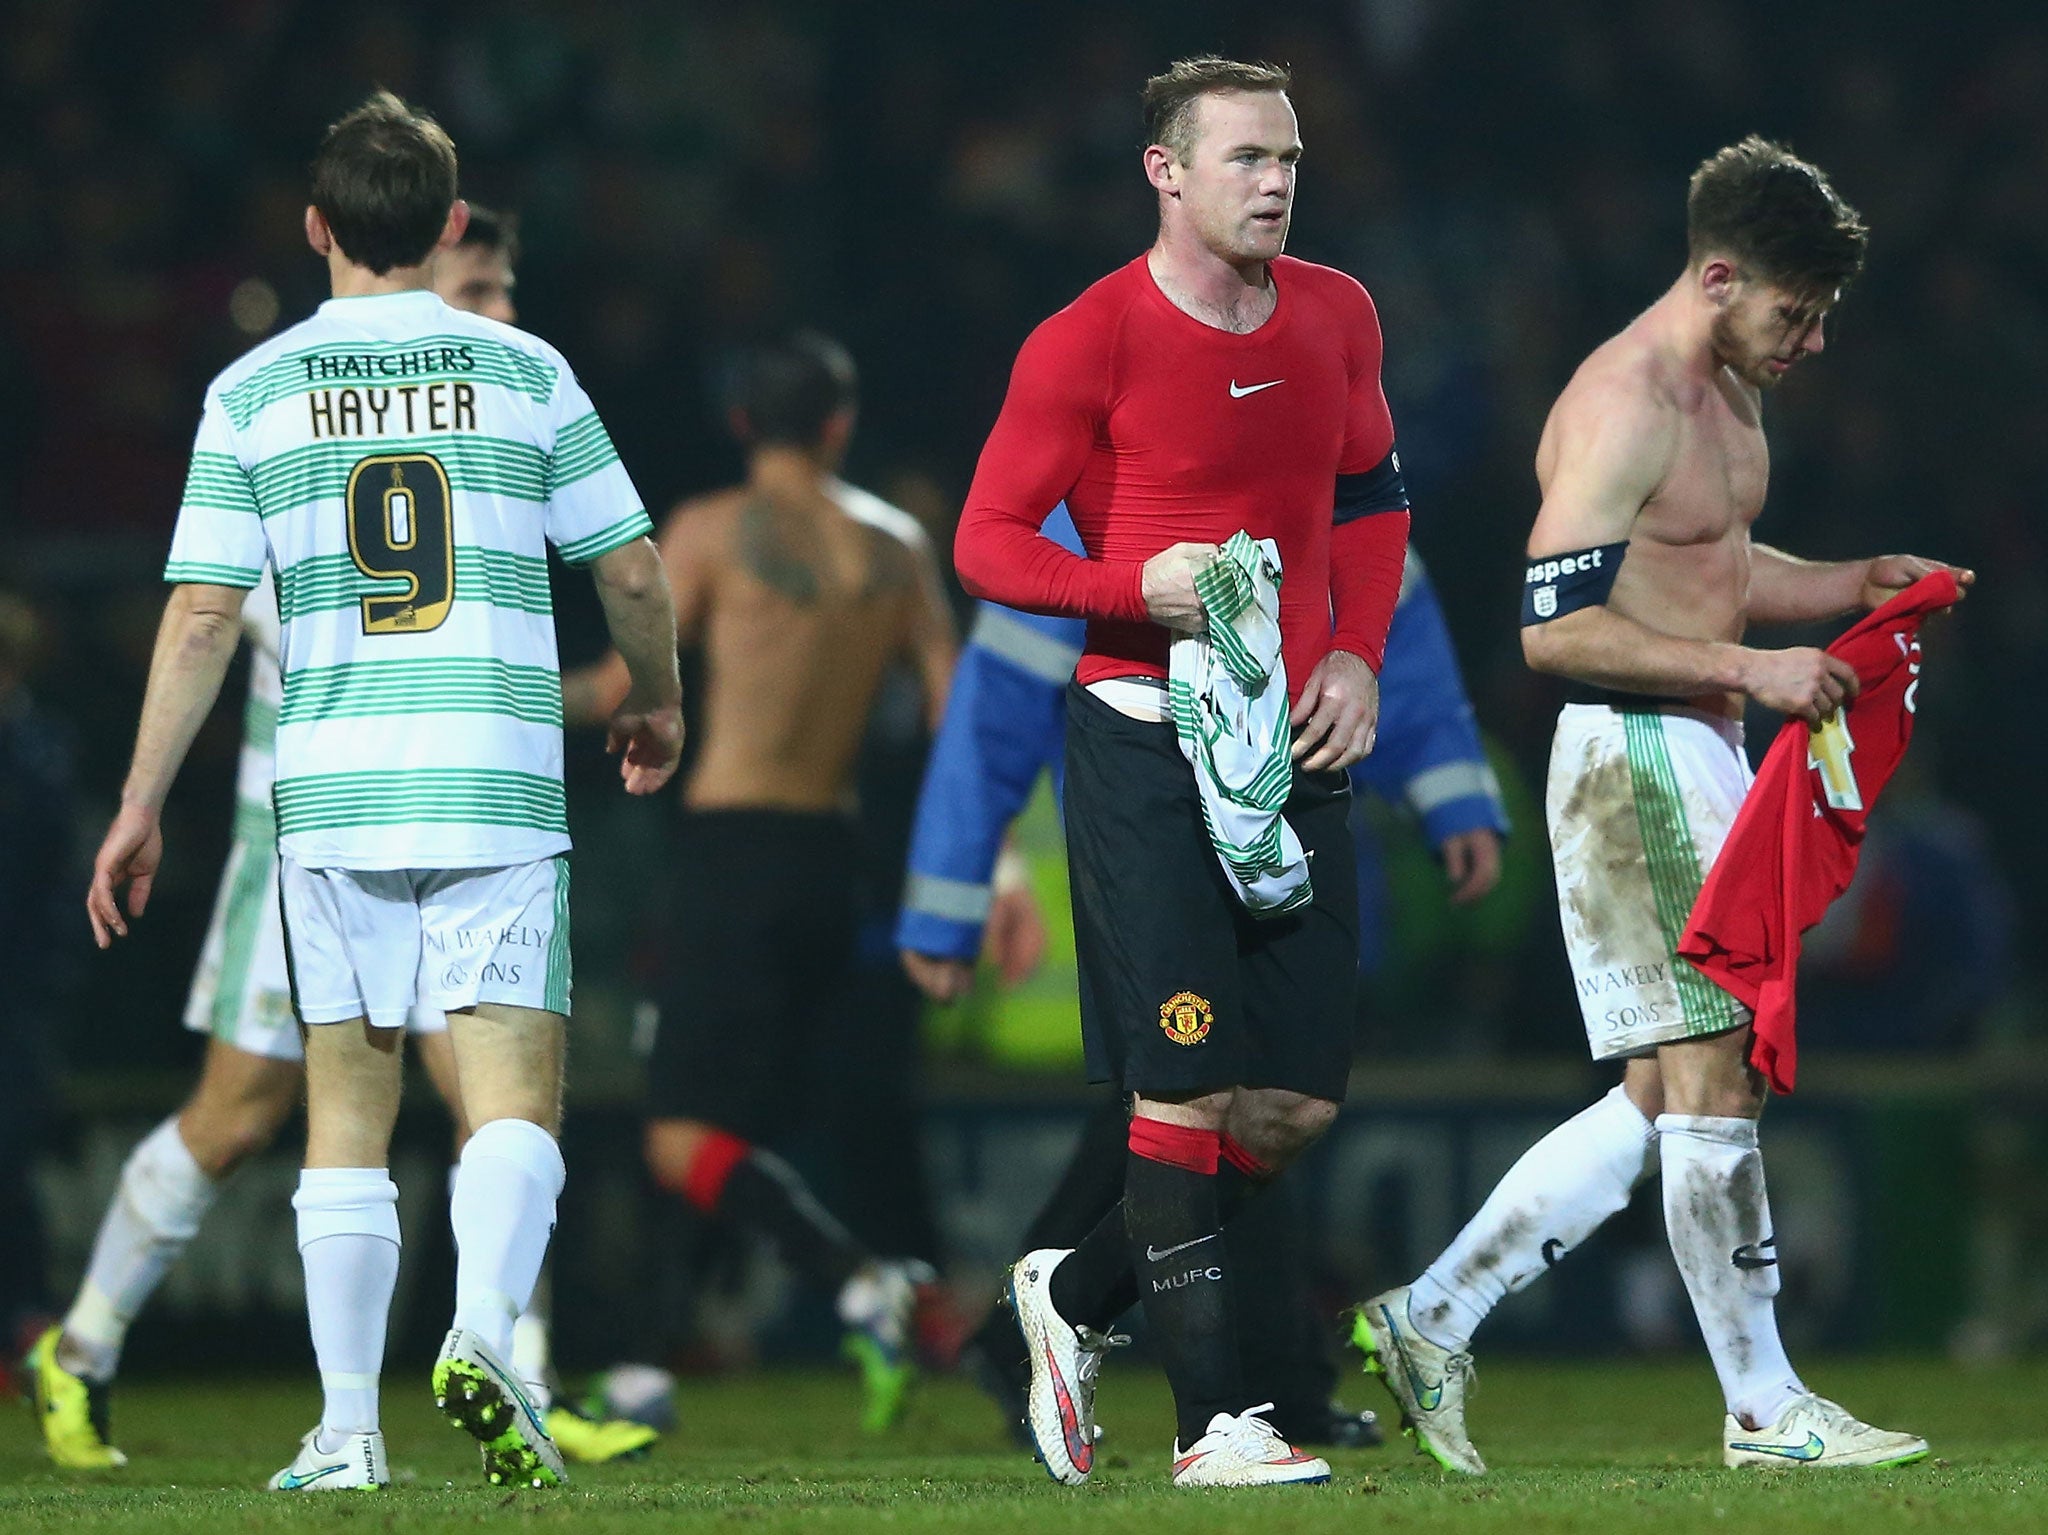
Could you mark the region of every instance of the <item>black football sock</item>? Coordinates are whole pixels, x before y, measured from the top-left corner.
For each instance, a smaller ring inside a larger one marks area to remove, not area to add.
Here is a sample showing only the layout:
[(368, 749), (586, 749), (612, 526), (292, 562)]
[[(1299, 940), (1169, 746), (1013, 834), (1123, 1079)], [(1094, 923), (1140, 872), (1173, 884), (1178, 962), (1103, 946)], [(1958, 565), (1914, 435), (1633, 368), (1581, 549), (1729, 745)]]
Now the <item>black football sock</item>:
[[(1140, 1299), (1122, 1200), (1105, 1210), (1095, 1225), (1054, 1272), (1049, 1291), (1055, 1308), (1069, 1324), (1105, 1331)], [(1275, 1176), (1226, 1134), (1218, 1136), (1219, 1156), (1215, 1177), (1219, 1220), (1227, 1225)], [(1095, 1138), (1095, 1126), (1090, 1126), (1089, 1141)]]
[(820, 1203), (796, 1170), (780, 1157), (757, 1148), (732, 1171), (718, 1209), (765, 1231), (785, 1260), (798, 1271), (836, 1293), (854, 1273), (871, 1260), (871, 1255), (829, 1211)]
[(1228, 1254), (1223, 1238), (1218, 1196), (1216, 1133), (1139, 1118), (1132, 1121), (1124, 1210), (1129, 1249), (1149, 1332), (1175, 1395), (1179, 1446), (1184, 1450), (1203, 1436), (1216, 1413), (1240, 1413), (1247, 1404), (1239, 1358)]
[(699, 1146), (678, 1193), (703, 1213), (719, 1215), (765, 1232), (786, 1262), (804, 1277), (836, 1293), (854, 1273), (873, 1257), (819, 1201), (794, 1168), (781, 1158), (723, 1130), (712, 1129)]
[(1226, 1229), (1238, 1323), (1239, 1349), (1248, 1400), (1275, 1402), (1269, 1421), (1289, 1439), (1318, 1442), (1327, 1437), (1329, 1410), (1337, 1385), (1336, 1359), (1330, 1346), (1331, 1320), (1319, 1314), (1312, 1294), (1303, 1237), (1306, 1213), (1299, 1189), (1288, 1182), (1277, 1183), (1266, 1196), (1249, 1205)]
[(1123, 1199), (1129, 1116), (1121, 1094), (1108, 1096), (1086, 1119), (1074, 1152), (1057, 1185), (1029, 1226), (1020, 1246), (1020, 1253), (1043, 1248), (1074, 1248)]
[[(1090, 1115), (1057, 1186), (1034, 1217), (1020, 1244), (1020, 1254), (1043, 1248), (1076, 1248), (1094, 1226), (1121, 1203), (1124, 1178), (1128, 1122), (1121, 1095), (1111, 1095)], [(1028, 1369), (1028, 1360), (1013, 1318), (1005, 1307), (995, 1306), (971, 1341), (986, 1357)], [(1114, 1246), (1120, 1263), (1128, 1267), (1119, 1218)], [(1108, 1321), (1136, 1302), (1133, 1284), (1124, 1286), (1129, 1296)], [(1069, 1258), (1055, 1272), (1055, 1302), (1058, 1306), (1059, 1274), (1069, 1266)]]
[(1048, 1288), (1055, 1311), (1070, 1325), (1106, 1331), (1137, 1299), (1124, 1218), (1124, 1202), (1119, 1199), (1054, 1270)]
[(1219, 1133), (1219, 1159), (1217, 1171), (1218, 1202), (1220, 1219), (1226, 1225), (1233, 1221), (1244, 1207), (1266, 1188), (1278, 1172), (1258, 1160), (1227, 1132)]

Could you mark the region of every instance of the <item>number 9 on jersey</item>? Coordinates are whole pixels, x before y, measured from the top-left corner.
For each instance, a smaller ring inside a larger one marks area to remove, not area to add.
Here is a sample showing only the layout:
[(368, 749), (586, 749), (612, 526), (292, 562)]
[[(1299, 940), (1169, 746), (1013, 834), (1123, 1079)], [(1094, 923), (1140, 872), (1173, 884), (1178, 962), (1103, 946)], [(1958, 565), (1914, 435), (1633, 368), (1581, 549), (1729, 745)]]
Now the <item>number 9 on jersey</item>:
[(346, 495), (350, 555), (359, 571), (373, 579), (407, 581), (406, 592), (360, 599), (364, 634), (430, 632), (445, 622), (454, 598), (454, 564), (451, 487), (444, 467), (432, 454), (376, 455), (360, 461), (350, 475)]

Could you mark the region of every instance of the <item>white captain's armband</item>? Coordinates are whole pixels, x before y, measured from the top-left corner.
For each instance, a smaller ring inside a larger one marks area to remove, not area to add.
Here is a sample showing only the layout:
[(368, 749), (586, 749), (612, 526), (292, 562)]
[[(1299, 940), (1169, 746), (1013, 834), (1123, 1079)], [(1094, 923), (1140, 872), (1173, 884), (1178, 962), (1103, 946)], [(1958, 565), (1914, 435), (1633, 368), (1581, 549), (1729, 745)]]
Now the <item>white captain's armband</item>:
[(1603, 605), (1611, 591), (1628, 544), (1624, 541), (1591, 548), (1530, 559), (1526, 572), (1521, 622), (1524, 627), (1544, 623), (1581, 608)]

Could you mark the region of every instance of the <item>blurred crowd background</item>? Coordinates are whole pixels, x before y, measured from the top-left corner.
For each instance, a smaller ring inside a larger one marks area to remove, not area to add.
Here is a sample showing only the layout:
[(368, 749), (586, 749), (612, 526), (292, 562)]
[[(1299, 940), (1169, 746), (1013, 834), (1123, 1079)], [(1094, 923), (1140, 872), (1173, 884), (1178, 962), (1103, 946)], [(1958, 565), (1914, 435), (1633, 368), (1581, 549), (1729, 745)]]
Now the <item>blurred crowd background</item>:
[[(571, 357), (653, 511), (738, 473), (717, 405), (736, 347), (801, 323), (843, 337), (864, 370), (863, 418), (847, 475), (916, 511), (944, 545), (1016, 347), (1033, 324), (1148, 242), (1154, 213), (1139, 167), (1138, 85), (1174, 56), (1211, 49), (1291, 62), (1306, 149), (1291, 251), (1355, 273), (1376, 295), (1416, 528), (1520, 824), (1501, 892), (1451, 926), (1424, 858), (1390, 821), (1395, 938), (1360, 1025), (1367, 1057), (1436, 1066), (1444, 1099), (1512, 1058), (1555, 1057), (1575, 1094), (1582, 1039), (1557, 940), (1536, 796), (1558, 693), (1522, 668), (1514, 616), (1542, 415), (1583, 354), (1663, 291), (1682, 265), (1684, 180), (1704, 155), (1752, 130), (1783, 139), (1825, 168), (1873, 229), (1869, 266), (1814, 360), (1769, 401), (1774, 476), (1760, 537), (1815, 558), (1908, 549), (1976, 566), (1978, 593), (1931, 635), (1913, 756), (1881, 811), (1864, 879), (1815, 944), (1803, 1000), (1812, 1047), (1912, 1057), (1875, 1091), (1949, 1093), (1956, 1149), (1989, 1204), (1970, 1242), (2018, 1274), (2041, 1225), (2038, 1067), (2047, 806), (2036, 749), (2048, 640), (2048, 21), (2037, 7), (1700, 0), (1334, 0), (1254, 9), (1207, 0), (837, 3), (826, 0), (450, 0), (442, 5), (16, 0), (0, 24), (0, 650), (0, 1030), (16, 1066), (45, 1050), (57, 1090), (6, 1107), (8, 1147), (72, 1147), (95, 1118), (162, 1112), (199, 1044), (176, 1025), (225, 840), (239, 709), (218, 710), (171, 804), (167, 875), (142, 937), (111, 958), (90, 955), (78, 899), (124, 765), (162, 592), (158, 579), (203, 386), (216, 369), (323, 298), (325, 273), (300, 236), (306, 162), (323, 126), (381, 83), (437, 113), (459, 145), (465, 194), (520, 215), (522, 321)], [(659, 807), (623, 807), (595, 739), (572, 740), (579, 1000), (592, 999), (586, 1093), (629, 1079), (634, 1002), (658, 957)], [(557, 582), (566, 660), (589, 659), (598, 641), (585, 582)], [(915, 750), (879, 755), (875, 803), (915, 792)]]

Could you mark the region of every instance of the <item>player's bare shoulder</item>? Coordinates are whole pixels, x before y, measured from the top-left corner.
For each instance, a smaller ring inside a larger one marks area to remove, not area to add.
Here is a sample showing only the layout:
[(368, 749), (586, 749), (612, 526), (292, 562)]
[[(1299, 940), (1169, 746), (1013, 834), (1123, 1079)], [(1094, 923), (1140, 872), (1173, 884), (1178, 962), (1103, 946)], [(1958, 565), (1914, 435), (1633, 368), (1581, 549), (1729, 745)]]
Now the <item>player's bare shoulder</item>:
[[(1544, 512), (1538, 516), (1538, 537), (1560, 533), (1547, 522), (1581, 522), (1580, 511), (1595, 512), (1603, 538), (1623, 537), (1637, 514), (1657, 497), (1679, 460), (1686, 416), (1686, 380), (1640, 319), (1592, 350), (1551, 406), (1536, 448), (1536, 480), (1544, 496)], [(1592, 539), (1567, 537), (1559, 549)]]
[(1594, 466), (1603, 479), (1617, 476), (1640, 489), (1646, 502), (1662, 482), (1677, 452), (1684, 412), (1684, 380), (1668, 355), (1638, 321), (1593, 350), (1575, 371), (1550, 410), (1537, 448), (1536, 469), (1539, 485), (1548, 493), (1555, 482), (1585, 466)]
[(836, 478), (827, 483), (827, 492), (849, 518), (870, 533), (872, 561), (866, 596), (878, 596), (886, 592), (909, 590), (927, 568), (936, 569), (929, 536), (913, 514), (859, 487)]
[(827, 492), (850, 518), (872, 529), (891, 544), (918, 558), (930, 558), (931, 541), (923, 526), (914, 515), (874, 494), (835, 477), (827, 485)]
[(658, 532), (658, 540), (665, 549), (673, 544), (708, 548), (728, 542), (730, 532), (747, 498), (744, 487), (733, 487), (684, 498), (673, 506), (663, 519)]
[(743, 486), (687, 497), (671, 508), (658, 527), (657, 542), (665, 565), (670, 569), (672, 581), (686, 581), (702, 589), (731, 568), (736, 529), (746, 498)]

